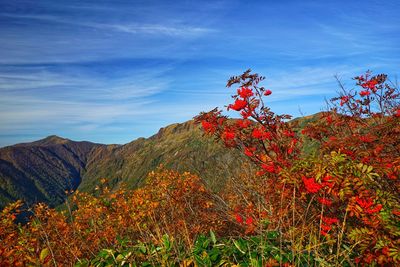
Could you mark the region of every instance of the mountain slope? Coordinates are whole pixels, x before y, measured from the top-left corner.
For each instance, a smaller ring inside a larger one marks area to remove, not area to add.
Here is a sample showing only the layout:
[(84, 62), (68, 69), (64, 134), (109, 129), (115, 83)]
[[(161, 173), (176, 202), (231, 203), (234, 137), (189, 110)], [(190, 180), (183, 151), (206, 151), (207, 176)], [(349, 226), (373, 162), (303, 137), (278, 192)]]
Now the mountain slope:
[(54, 205), (61, 203), (66, 197), (65, 191), (70, 190), (75, 190), (81, 182), (81, 175), (85, 168), (88, 159), (92, 151), (103, 146), (101, 145), (88, 142), (76, 142), (55, 136), (51, 136), (41, 140), (30, 143), (20, 144), (3, 148), (0, 149), (0, 207), (11, 201), (22, 199), (29, 204), (40, 202), (44, 202)]
[(35, 142), (15, 145), (0, 149), (0, 208), (12, 201), (22, 199), (28, 203), (45, 202), (53, 206), (62, 203), (66, 196), (65, 191), (78, 189), (82, 191), (93, 192), (98, 184), (101, 178), (106, 178), (112, 186), (118, 187), (122, 182), (130, 188), (140, 186), (149, 172), (161, 165), (174, 170), (191, 172), (200, 176), (210, 188), (217, 190), (221, 189), (227, 177), (239, 175), (247, 159), (234, 150), (228, 150), (208, 137), (204, 137), (200, 128), (192, 121), (180, 124), (174, 124), (161, 129), (157, 134), (147, 139), (141, 138), (124, 145), (104, 145), (87, 142), (76, 142), (55, 136), (51, 136)]
[(106, 178), (113, 184), (117, 184), (122, 181), (130, 187), (135, 187), (141, 184), (149, 172), (155, 169), (161, 164), (166, 168), (181, 171), (189, 171), (200, 176), (207, 184), (211, 188), (217, 190), (221, 188), (226, 178), (230, 176), (238, 175), (242, 168), (243, 163), (248, 162), (246, 158), (242, 156), (235, 150), (228, 150), (221, 145), (210, 138), (204, 136), (200, 128), (195, 125), (193, 121), (189, 121), (181, 124), (174, 124), (162, 129), (155, 135), (147, 139), (141, 138), (125, 145), (114, 148), (108, 151), (108, 156), (101, 152), (97, 157), (93, 157), (83, 178), (82, 183), (79, 188), (84, 191), (90, 191), (94, 188), (100, 177)]

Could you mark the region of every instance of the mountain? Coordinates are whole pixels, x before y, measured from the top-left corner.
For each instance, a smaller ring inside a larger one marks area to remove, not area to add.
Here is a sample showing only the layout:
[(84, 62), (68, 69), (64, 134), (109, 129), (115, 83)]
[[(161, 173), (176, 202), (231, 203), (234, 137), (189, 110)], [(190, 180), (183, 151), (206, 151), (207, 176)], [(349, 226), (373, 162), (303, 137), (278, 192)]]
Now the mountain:
[(53, 205), (57, 205), (65, 199), (66, 191), (75, 190), (81, 182), (83, 173), (92, 152), (104, 146), (88, 142), (76, 142), (55, 136), (51, 136), (35, 142), (22, 144), (6, 147), (0, 149), (0, 207), (4, 207), (5, 204), (18, 199), (22, 199), (28, 204), (39, 202), (45, 202)]
[(171, 125), (160, 129), (158, 133), (147, 139), (141, 138), (124, 145), (106, 145), (87, 142), (77, 142), (55, 136), (50, 136), (44, 139), (34, 142), (5, 147), (0, 149), (0, 209), (10, 202), (21, 198), (29, 204), (44, 202), (54, 206), (63, 202), (67, 196), (66, 191), (78, 189), (82, 191), (93, 192), (101, 178), (107, 178), (111, 186), (118, 187), (123, 183), (129, 188), (134, 188), (141, 185), (148, 173), (161, 165), (167, 168), (180, 171), (188, 171), (199, 175), (211, 189), (217, 190), (221, 189), (227, 177), (239, 175), (244, 164), (248, 163), (247, 159), (234, 150), (228, 150), (211, 138), (203, 136), (201, 129), (192, 120), (184, 123)]
[(115, 147), (105, 153), (98, 153), (92, 160), (87, 169), (79, 189), (85, 191), (90, 191), (98, 181), (99, 177), (104, 177), (109, 179), (115, 183), (123, 182), (130, 187), (135, 187), (141, 184), (149, 171), (156, 169), (160, 164), (169, 169), (181, 171), (189, 171), (200, 176), (213, 189), (217, 190), (221, 188), (224, 183), (226, 178), (233, 175), (239, 175), (239, 171), (247, 159), (234, 150), (228, 150), (221, 144), (217, 143), (211, 138), (205, 137), (199, 127), (195, 125), (193, 121), (180, 124), (174, 124), (160, 130), (157, 134), (147, 139), (141, 138), (122, 146)]

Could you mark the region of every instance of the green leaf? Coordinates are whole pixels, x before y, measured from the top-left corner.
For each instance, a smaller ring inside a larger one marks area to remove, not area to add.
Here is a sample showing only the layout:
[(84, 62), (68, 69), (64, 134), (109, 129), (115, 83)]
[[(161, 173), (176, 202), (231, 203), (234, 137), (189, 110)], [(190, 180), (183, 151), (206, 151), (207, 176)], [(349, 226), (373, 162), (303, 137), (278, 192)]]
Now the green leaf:
[(104, 248), (103, 250), (102, 250), (98, 253), (98, 257), (101, 258), (107, 259), (105, 258), (107, 258), (109, 254), (108, 253)]
[(146, 248), (145, 244), (141, 243), (140, 243), (139, 247), (138, 247), (140, 252), (143, 254), (146, 254), (147, 249)]
[(367, 165), (363, 165), (362, 168), (362, 172), (365, 173), (367, 171), (368, 167)]
[(373, 169), (373, 167), (372, 166), (368, 166), (367, 172), (370, 173)]
[(78, 260), (78, 262), (74, 264), (74, 267), (88, 267), (89, 265), (89, 261), (86, 259), (82, 259), (84, 260)]
[(196, 262), (199, 266), (205, 266), (205, 261), (198, 255), (194, 255), (194, 258)]
[(121, 262), (125, 259), (124, 255), (120, 254), (115, 258), (116, 263), (117, 262)]
[(245, 254), (245, 252), (241, 247), (241, 242), (240, 244), (239, 240), (234, 240), (233, 242), (236, 248), (243, 254)]
[(164, 246), (167, 252), (168, 251), (171, 249), (171, 243), (168, 235), (166, 234), (164, 234), (162, 238)]
[(211, 229), (210, 231), (210, 236), (213, 243), (213, 244), (217, 244), (215, 243), (217, 242), (216, 237), (213, 231)]
[(261, 262), (257, 259), (255, 258), (253, 258), (250, 260), (251, 266), (256, 267), (262, 267), (262, 266)]
[(279, 235), (277, 231), (269, 231), (267, 234), (267, 238), (270, 239), (276, 239), (278, 236)]
[(40, 253), (40, 254), (39, 258), (41, 262), (44, 262), (46, 258), (49, 254), (50, 252), (48, 248), (44, 248)]

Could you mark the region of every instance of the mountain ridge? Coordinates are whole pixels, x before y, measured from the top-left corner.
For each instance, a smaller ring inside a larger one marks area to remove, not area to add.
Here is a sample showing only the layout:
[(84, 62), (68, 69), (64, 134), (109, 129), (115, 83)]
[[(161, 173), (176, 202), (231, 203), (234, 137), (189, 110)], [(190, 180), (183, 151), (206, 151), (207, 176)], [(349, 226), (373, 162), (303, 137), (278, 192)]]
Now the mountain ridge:
[(39, 202), (44, 202), (52, 206), (60, 205), (68, 195), (67, 191), (74, 191), (78, 189), (82, 191), (92, 192), (101, 178), (107, 178), (112, 187), (118, 187), (124, 184), (131, 189), (141, 185), (149, 172), (155, 169), (160, 165), (179, 171), (189, 171), (202, 176), (212, 189), (217, 190), (222, 187), (224, 179), (230, 175), (239, 175), (241, 164), (248, 161), (235, 150), (226, 150), (222, 145), (203, 135), (200, 127), (191, 120), (183, 123), (175, 123), (162, 128), (155, 134), (147, 138), (139, 138), (122, 145), (113, 144), (109, 145), (94, 143), (86, 141), (75, 141), (54, 135), (32, 142), (13, 145), (0, 148), (0, 208), (17, 199), (22, 199), (29, 205)]

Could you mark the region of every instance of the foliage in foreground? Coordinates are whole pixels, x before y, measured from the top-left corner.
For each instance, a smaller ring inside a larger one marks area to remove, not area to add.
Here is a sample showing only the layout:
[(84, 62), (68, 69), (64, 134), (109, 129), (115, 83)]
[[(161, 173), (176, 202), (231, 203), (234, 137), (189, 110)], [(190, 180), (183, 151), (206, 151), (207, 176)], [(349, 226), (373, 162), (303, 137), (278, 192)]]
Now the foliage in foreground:
[[(399, 189), (400, 161), (400, 96), (397, 88), (389, 83), (385, 75), (373, 76), (369, 73), (355, 78), (359, 89), (347, 90), (343, 87), (340, 97), (332, 99), (332, 107), (304, 129), (302, 137), (294, 124), (288, 122), (290, 115), (277, 115), (264, 104), (273, 92), (258, 85), (264, 78), (247, 71), (243, 75), (230, 78), (228, 87), (238, 84), (238, 89), (227, 109), (237, 111), (241, 117), (234, 120), (229, 119), (216, 109), (199, 115), (196, 119), (206, 132), (230, 148), (236, 148), (250, 158), (259, 169), (255, 176), (244, 171), (241, 177), (229, 179), (222, 194), (213, 194), (206, 188), (199, 177), (186, 173), (181, 174), (162, 169), (150, 174), (145, 185), (136, 191), (116, 190), (110, 191), (105, 180), (99, 186), (97, 196), (76, 192), (68, 202), (64, 211), (58, 212), (40, 203), (32, 208), (33, 218), (25, 225), (15, 223), (17, 210), (23, 206), (20, 201), (3, 209), (0, 224), (0, 265), (63, 265), (94, 266), (127, 265), (140, 266), (294, 266), (314, 266), (395, 265), (400, 263), (400, 193)], [(318, 149), (304, 153), (305, 142), (314, 142)]]
[[(302, 132), (306, 138), (301, 138), (295, 130), (297, 126), (288, 122), (290, 115), (277, 115), (265, 104), (273, 92), (259, 85), (264, 78), (249, 71), (239, 76), (232, 77), (228, 82), (227, 87), (238, 85), (237, 94), (233, 95), (234, 103), (228, 105), (228, 109), (238, 112), (241, 118), (236, 120), (230, 120), (217, 109), (201, 114), (196, 118), (206, 133), (212, 135), (229, 147), (239, 149), (260, 167), (257, 176), (235, 183), (236, 192), (247, 191), (246, 203), (243, 199), (244, 194), (232, 194), (236, 199), (237, 219), (242, 222), (243, 216), (253, 218), (252, 224), (257, 231), (258, 224), (266, 219), (271, 221), (273, 226), (285, 235), (284, 240), (290, 240), (296, 251), (326, 243), (330, 245), (330, 252), (338, 256), (330, 264), (339, 264), (339, 257), (348, 257), (349, 251), (358, 256), (351, 261), (367, 264), (397, 264), (400, 260), (399, 198), (400, 194), (400, 93), (397, 87), (388, 80), (386, 75), (372, 76), (370, 72), (355, 78), (357, 88), (348, 90), (338, 81), (342, 91), (338, 97), (332, 99), (330, 109), (322, 114), (318, 120), (308, 125)], [(317, 144), (318, 150), (304, 156), (304, 139), (308, 139)], [(249, 184), (251, 189), (245, 187)]]
[[(208, 232), (211, 228), (218, 234), (239, 232), (240, 227), (229, 218), (225, 212), (220, 212), (217, 207), (219, 200), (213, 197), (200, 181), (199, 177), (186, 173), (180, 174), (176, 172), (164, 170), (160, 170), (149, 174), (146, 185), (139, 189), (127, 191), (122, 189), (110, 192), (105, 181), (99, 186), (100, 196), (94, 196), (84, 193), (76, 192), (67, 204), (67, 209), (60, 212), (41, 204), (34, 206), (32, 220), (25, 225), (15, 224), (15, 214), (22, 205), (21, 202), (14, 203), (2, 211), (0, 227), (0, 263), (13, 265), (24, 264), (41, 265), (42, 261), (57, 264), (70, 265), (83, 259), (94, 257), (101, 249), (110, 248), (118, 249), (123, 244), (122, 240), (149, 242), (157, 245), (165, 234), (175, 238), (187, 246), (193, 245), (193, 239), (200, 233)], [(143, 261), (145, 256), (134, 259)]]
[[(258, 266), (279, 266), (280, 262), (283, 266), (290, 266), (294, 259), (292, 252), (285, 247), (280, 246), (277, 232), (273, 231), (265, 233), (263, 236), (253, 236), (246, 238), (229, 238), (217, 239), (214, 233), (211, 230), (209, 235), (199, 235), (190, 250), (181, 246), (180, 250), (173, 250), (174, 240), (167, 235), (164, 235), (161, 242), (157, 245), (141, 242), (119, 250), (107, 249), (101, 250), (96, 257), (90, 260), (83, 260), (75, 266), (110, 266), (114, 265), (123, 266), (129, 266), (129, 262), (140, 255), (147, 259), (140, 262), (136, 261), (137, 266)], [(314, 259), (312, 255), (305, 253), (297, 258), (297, 262), (303, 266), (313, 265), (319, 259)]]

